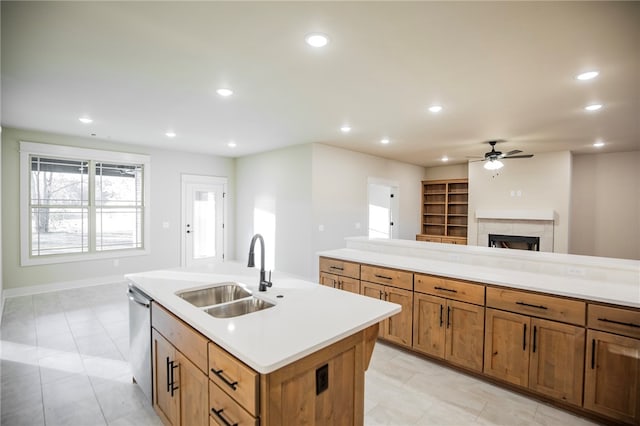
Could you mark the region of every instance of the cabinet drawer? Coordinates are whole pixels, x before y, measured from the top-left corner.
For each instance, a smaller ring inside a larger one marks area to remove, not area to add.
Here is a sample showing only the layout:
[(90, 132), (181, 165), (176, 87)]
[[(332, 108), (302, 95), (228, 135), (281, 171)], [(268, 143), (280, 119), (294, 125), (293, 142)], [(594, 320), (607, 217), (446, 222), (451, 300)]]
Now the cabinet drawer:
[(357, 263), (350, 262), (322, 257), (320, 259), (320, 271), (358, 279), (360, 278), (360, 265)]
[(209, 402), (210, 426), (219, 425), (225, 426), (230, 425), (247, 426), (251, 425), (256, 426), (258, 423), (257, 419), (250, 414), (214, 383), (209, 380)]
[(197, 367), (206, 374), (207, 370), (207, 346), (208, 340), (203, 336), (192, 328), (159, 305), (153, 301), (152, 306), (152, 326), (161, 334), (176, 348), (188, 358)]
[(251, 414), (256, 416), (258, 412), (258, 397), (259, 375), (250, 368), (218, 346), (213, 343), (209, 343), (209, 378)]
[(413, 273), (409, 272), (364, 265), (361, 268), (361, 280), (376, 283), (392, 286), (409, 290), (413, 290)]
[(526, 314), (531, 316), (545, 318), (578, 325), (585, 325), (586, 304), (583, 302), (565, 299), (557, 297), (536, 294), (520, 291), (487, 287), (486, 292), (486, 302), (487, 306), (499, 309)]
[(421, 274), (415, 274), (414, 281), (414, 290), (418, 292), (440, 296), (455, 300), (471, 303), (479, 305), (484, 305), (485, 297), (485, 286), (456, 280), (446, 279), (441, 277)]
[(416, 237), (416, 241), (435, 242), (439, 243), (442, 242), (442, 238), (437, 236), (433, 236), (424, 234), (417, 234)]
[(597, 329), (636, 338), (640, 338), (640, 311), (635, 311), (627, 309), (610, 307), (601, 305), (589, 304), (588, 309), (588, 317), (587, 324), (588, 328)]
[(442, 243), (451, 244), (466, 245), (467, 243), (467, 239), (465, 238), (444, 237), (443, 237), (442, 236), (441, 241)]

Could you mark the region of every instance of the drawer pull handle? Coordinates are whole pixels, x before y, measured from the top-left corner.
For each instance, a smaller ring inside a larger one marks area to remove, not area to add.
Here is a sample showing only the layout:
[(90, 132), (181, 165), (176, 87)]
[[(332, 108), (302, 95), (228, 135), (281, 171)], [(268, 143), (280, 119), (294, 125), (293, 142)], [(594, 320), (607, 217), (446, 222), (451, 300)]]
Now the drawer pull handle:
[(436, 287), (433, 288), (436, 290), (440, 290), (455, 293), (457, 293), (457, 290), (445, 288), (436, 286)]
[(217, 410), (214, 408), (212, 408), (211, 411), (227, 426), (238, 426), (238, 423), (231, 423), (222, 416), (222, 414), (224, 410), (222, 409)]
[(342, 267), (334, 266), (330, 266), (330, 269), (333, 269), (342, 271), (345, 269)]
[(621, 325), (631, 327), (640, 328), (640, 325), (638, 324), (618, 321), (614, 320), (610, 320), (606, 318), (598, 318), (598, 321), (606, 322)]
[(523, 325), (523, 351), (526, 350), (526, 337), (527, 337), (526, 333), (527, 327), (526, 323), (524, 324)]
[(441, 303), (440, 308), (440, 327), (444, 326), (443, 325), (443, 306)]
[(450, 306), (447, 306), (447, 328), (451, 327), (450, 326), (450, 314), (451, 310)]
[(540, 305), (536, 305), (530, 304), (523, 302), (518, 301), (516, 304), (529, 307), (541, 309), (547, 310), (548, 309), (546, 306)]
[(386, 276), (377, 274), (374, 274), (375, 277), (388, 280), (392, 280), (394, 278)]
[(595, 339), (592, 339), (592, 346), (591, 369), (595, 369), (595, 359), (596, 343)]
[(234, 390), (236, 390), (238, 382), (236, 381), (231, 382), (226, 378), (222, 375), (223, 371), (222, 369), (218, 370), (214, 370), (212, 367), (211, 371), (223, 381), (223, 382)]

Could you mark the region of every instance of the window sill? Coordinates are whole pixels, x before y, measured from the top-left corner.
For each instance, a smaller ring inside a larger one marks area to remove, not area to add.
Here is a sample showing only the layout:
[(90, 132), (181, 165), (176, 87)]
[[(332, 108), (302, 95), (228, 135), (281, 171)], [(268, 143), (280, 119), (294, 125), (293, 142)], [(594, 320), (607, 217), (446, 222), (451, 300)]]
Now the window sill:
[(74, 262), (107, 260), (109, 259), (133, 257), (147, 255), (150, 253), (150, 249), (129, 249), (125, 250), (120, 250), (97, 253), (71, 254), (66, 254), (54, 255), (24, 259), (21, 259), (21, 266), (25, 266), (48, 265)]

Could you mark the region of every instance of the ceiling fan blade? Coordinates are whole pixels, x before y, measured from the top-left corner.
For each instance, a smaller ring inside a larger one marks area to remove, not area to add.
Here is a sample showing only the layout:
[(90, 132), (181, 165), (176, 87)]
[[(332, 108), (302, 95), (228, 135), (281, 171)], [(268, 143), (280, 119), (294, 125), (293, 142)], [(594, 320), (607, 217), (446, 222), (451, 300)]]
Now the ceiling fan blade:
[(487, 159), (478, 159), (474, 160), (469, 160), (469, 163), (478, 162), (484, 161)]
[(478, 156), (467, 156), (464, 158), (471, 159), (484, 159), (484, 157)]
[(521, 153), (523, 151), (519, 150), (514, 150), (510, 151), (504, 154), (504, 156), (510, 156)]
[(531, 154), (527, 154), (529, 155), (521, 155), (511, 156), (503, 157), (503, 159), (510, 159), (527, 158), (531, 158), (535, 155)]

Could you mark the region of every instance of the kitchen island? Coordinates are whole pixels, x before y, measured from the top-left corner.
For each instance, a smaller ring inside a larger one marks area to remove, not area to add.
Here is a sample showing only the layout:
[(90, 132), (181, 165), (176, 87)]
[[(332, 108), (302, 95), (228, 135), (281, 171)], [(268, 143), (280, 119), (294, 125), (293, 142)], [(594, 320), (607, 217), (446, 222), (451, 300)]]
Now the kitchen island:
[(383, 321), (380, 338), (481, 378), (607, 423), (640, 425), (640, 261), (471, 246), (463, 246), (416, 241), (382, 240), (355, 237), (347, 239), (346, 248), (319, 252), (319, 281), (328, 286), (347, 279), (350, 287), (369, 297), (389, 300), (402, 304), (402, 313)]
[[(154, 407), (164, 423), (173, 425), (226, 424), (259, 424), (263, 425), (298, 424), (363, 424), (364, 398), (364, 377), (378, 332), (378, 323), (400, 311), (400, 306), (333, 289), (277, 272), (273, 274), (273, 287), (265, 292), (258, 292), (258, 271), (232, 262), (228, 262), (197, 269), (164, 270), (126, 275), (129, 281), (153, 299), (151, 310)], [(177, 295), (183, 291), (200, 289), (223, 283), (236, 283), (256, 297), (274, 306), (253, 313), (227, 318), (217, 318)]]

